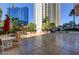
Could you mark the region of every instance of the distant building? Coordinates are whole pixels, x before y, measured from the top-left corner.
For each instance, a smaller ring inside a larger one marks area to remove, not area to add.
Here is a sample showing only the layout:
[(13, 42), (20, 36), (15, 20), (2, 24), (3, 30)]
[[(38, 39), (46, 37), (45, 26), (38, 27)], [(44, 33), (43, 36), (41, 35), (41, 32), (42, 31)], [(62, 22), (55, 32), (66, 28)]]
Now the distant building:
[(10, 17), (13, 18), (19, 18), (19, 21), (20, 19), (23, 23), (23, 24), (27, 25), (25, 24), (28, 24), (28, 8), (26, 7), (10, 7), (12, 8), (8, 8), (7, 12)]

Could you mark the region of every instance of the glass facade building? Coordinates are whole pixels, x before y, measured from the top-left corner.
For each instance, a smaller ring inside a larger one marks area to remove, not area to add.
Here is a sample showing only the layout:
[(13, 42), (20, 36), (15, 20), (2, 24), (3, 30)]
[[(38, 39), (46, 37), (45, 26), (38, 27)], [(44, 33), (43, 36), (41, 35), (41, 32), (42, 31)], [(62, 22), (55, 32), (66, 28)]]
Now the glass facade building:
[(8, 8), (7, 12), (10, 17), (13, 18), (19, 18), (19, 21), (20, 19), (23, 23), (24, 24), (28, 24), (28, 8), (26, 7), (11, 7), (13, 8)]

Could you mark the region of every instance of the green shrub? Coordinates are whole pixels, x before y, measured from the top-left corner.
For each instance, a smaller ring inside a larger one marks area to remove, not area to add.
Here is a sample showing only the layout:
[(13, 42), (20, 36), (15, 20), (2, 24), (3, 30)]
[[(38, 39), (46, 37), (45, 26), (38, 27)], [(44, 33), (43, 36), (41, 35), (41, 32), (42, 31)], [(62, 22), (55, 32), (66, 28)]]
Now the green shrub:
[(14, 28), (12, 26), (9, 30), (10, 33), (13, 33)]
[(49, 22), (47, 23), (43, 23), (42, 26), (42, 30), (44, 31), (49, 30)]
[(15, 29), (17, 32), (19, 29), (19, 27), (17, 26), (15, 27), (11, 27), (9, 30), (10, 33), (13, 33)]
[(2, 30), (0, 30), (0, 35), (2, 35), (6, 33)]
[(52, 29), (56, 29), (54, 28), (56, 27), (54, 23), (51, 23), (47, 21), (47, 22), (42, 24), (42, 30), (45, 31)]
[(45, 31), (49, 30), (54, 28), (55, 30), (56, 25), (55, 27), (55, 23), (50, 23), (50, 22), (47, 16), (44, 18), (43, 17), (42, 24), (42, 30)]
[(56, 28), (55, 23), (49, 23), (49, 29), (55, 29)]
[(32, 23), (30, 23), (26, 26), (28, 27), (25, 29), (27, 32), (36, 31), (36, 24)]

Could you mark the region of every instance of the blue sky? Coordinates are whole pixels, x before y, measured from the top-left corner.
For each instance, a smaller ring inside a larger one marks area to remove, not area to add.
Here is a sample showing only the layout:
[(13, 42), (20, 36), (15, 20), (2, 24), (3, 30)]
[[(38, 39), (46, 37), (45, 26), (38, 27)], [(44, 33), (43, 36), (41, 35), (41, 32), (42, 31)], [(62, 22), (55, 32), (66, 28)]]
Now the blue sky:
[[(65, 23), (69, 23), (68, 22), (73, 20), (73, 17), (71, 16), (69, 16), (69, 14), (71, 10), (72, 8), (73, 10), (73, 4), (71, 3), (61, 3), (61, 22), (60, 20), (61, 24), (61, 25)], [(15, 3), (14, 5), (17, 7), (24, 7), (25, 6), (29, 8), (29, 22), (33, 22), (34, 20), (34, 4), (32, 3)], [(6, 19), (5, 18), (5, 14), (7, 13), (7, 9), (10, 5), (10, 8), (12, 4), (6, 3), (0, 3), (0, 7), (1, 7), (3, 11), (2, 20)], [(76, 18), (76, 22), (78, 25), (79, 21), (79, 16), (77, 16)]]
[[(24, 6), (28, 7), (29, 11), (29, 22), (34, 21), (34, 7), (33, 3), (15, 3), (14, 6), (19, 7), (26, 7)], [(6, 19), (5, 18), (5, 14), (7, 14), (7, 8), (12, 6), (12, 4), (6, 3), (0, 3), (0, 7), (1, 7), (3, 11), (2, 20)]]
[[(73, 3), (62, 3), (61, 6), (61, 25), (65, 23), (69, 23), (68, 22), (73, 20), (73, 17), (71, 16), (69, 16), (69, 14), (71, 10), (72, 8), (73, 10)], [(79, 22), (79, 16), (76, 16), (76, 24), (78, 24)]]

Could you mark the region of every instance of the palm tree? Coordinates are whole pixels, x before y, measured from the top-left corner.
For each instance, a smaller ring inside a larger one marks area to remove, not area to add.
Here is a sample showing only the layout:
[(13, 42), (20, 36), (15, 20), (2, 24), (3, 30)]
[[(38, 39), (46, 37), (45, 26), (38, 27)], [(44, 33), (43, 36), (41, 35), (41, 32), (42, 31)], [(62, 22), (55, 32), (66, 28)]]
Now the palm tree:
[(0, 20), (1, 22), (2, 12), (2, 8), (0, 8)]
[(75, 29), (75, 11), (76, 10), (72, 9), (69, 15), (69, 16), (73, 16), (74, 26)]
[(48, 17), (46, 16), (47, 17), (43, 18), (42, 22), (45, 23), (48, 21)]

